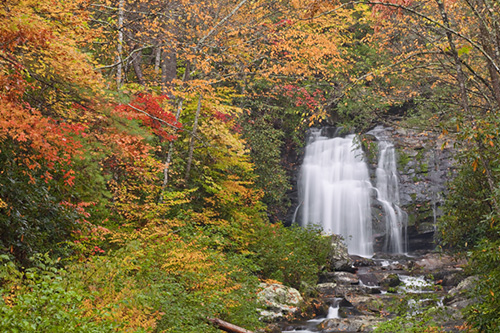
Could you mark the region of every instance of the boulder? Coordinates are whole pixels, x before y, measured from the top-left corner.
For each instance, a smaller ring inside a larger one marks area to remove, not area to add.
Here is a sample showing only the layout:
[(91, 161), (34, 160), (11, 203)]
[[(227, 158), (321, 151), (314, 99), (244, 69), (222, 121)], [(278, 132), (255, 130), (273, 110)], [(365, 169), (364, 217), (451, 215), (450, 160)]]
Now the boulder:
[(402, 295), (394, 294), (380, 294), (376, 295), (357, 295), (347, 296), (347, 300), (359, 311), (366, 314), (373, 315), (387, 315), (387, 311), (395, 305), (398, 304), (403, 297)]
[(347, 247), (343, 240), (342, 236), (333, 234), (329, 236), (330, 238), (330, 250), (329, 255), (330, 271), (345, 271), (353, 273), (355, 272), (355, 268), (353, 267), (353, 263), (349, 255)]
[(460, 282), (457, 286), (453, 288), (449, 291), (449, 295), (450, 295), (454, 296), (459, 294), (463, 294), (467, 291), (472, 289), (479, 279), (477, 276), (470, 276)]
[(334, 275), (335, 281), (339, 284), (355, 285), (359, 284), (359, 280), (357, 276), (354, 274), (347, 272), (335, 272)]
[(291, 316), (298, 311), (299, 305), (303, 302), (303, 298), (296, 289), (279, 284), (276, 283), (272, 284), (261, 283), (260, 286), (261, 290), (257, 295), (259, 302), (263, 307), (260, 309), (261, 321), (271, 322), (281, 320), (288, 316)]
[(338, 318), (328, 319), (319, 324), (317, 328), (320, 328), (322, 333), (330, 333), (347, 331), (350, 332), (369, 332), (373, 331), (374, 327), (382, 321), (380, 318), (373, 317), (369, 316), (361, 316), (354, 318)]
[(387, 274), (381, 278), (379, 283), (380, 285), (381, 286), (387, 288), (393, 288), (398, 286), (402, 283), (398, 275), (396, 274)]
[(345, 297), (349, 295), (363, 295), (380, 294), (381, 292), (379, 288), (377, 287), (370, 287), (362, 285), (338, 285), (335, 289), (335, 296), (338, 297)]
[(322, 283), (317, 285), (316, 288), (319, 294), (320, 294), (324, 297), (327, 296), (335, 296), (335, 290), (337, 286), (338, 285), (334, 282), (328, 282), (326, 283)]
[(465, 265), (465, 260), (458, 260), (454, 257), (446, 254), (438, 253), (429, 253), (424, 256), (415, 262), (415, 267), (420, 269), (426, 272), (436, 272), (448, 270), (455, 270), (461, 266)]
[(464, 308), (472, 304), (478, 300), (468, 297), (467, 293), (472, 290), (472, 289), (478, 280), (478, 276), (469, 276), (458, 284), (457, 286), (453, 288), (449, 291), (447, 296), (444, 298), (443, 303), (447, 306), (453, 309), (457, 309), (459, 310)]

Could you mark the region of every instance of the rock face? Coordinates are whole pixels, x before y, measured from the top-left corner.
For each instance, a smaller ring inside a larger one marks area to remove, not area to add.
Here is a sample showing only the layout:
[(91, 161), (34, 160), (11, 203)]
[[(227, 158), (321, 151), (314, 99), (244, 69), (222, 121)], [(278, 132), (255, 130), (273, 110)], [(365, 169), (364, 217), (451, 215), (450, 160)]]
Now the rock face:
[(262, 321), (269, 322), (279, 320), (292, 315), (298, 310), (299, 305), (303, 302), (303, 298), (296, 289), (279, 284), (267, 284), (263, 283), (259, 286), (263, 289), (257, 295), (259, 301), (262, 306), (260, 313)]
[[(438, 217), (442, 215), (441, 207), (444, 202), (446, 194), (446, 184), (452, 177), (454, 173), (454, 165), (452, 144), (439, 137), (439, 133), (427, 132), (421, 132), (400, 128), (386, 128), (384, 134), (395, 146), (398, 157), (400, 207), (408, 214), (408, 227), (407, 232), (409, 241), (408, 248), (410, 252), (420, 250), (430, 250), (435, 247), (434, 240), (435, 222)], [(376, 154), (367, 154), (372, 170), (376, 167)], [(377, 219), (377, 208), (374, 207), (374, 224), (380, 223)], [(375, 138), (366, 134), (366, 139), (373, 142)], [(383, 242), (379, 238), (378, 243)], [(375, 248), (376, 252), (381, 249)]]

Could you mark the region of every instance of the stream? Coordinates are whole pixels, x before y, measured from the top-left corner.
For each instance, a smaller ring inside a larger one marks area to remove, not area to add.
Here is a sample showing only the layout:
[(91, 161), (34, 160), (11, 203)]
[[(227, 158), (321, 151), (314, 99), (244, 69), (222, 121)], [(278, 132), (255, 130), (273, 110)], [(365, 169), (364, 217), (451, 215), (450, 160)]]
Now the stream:
[(403, 308), (408, 315), (418, 316), (432, 307), (439, 316), (434, 318), (446, 332), (458, 332), (457, 327), (464, 323), (458, 311), (465, 306), (464, 300), (457, 295), (457, 286), (465, 277), (462, 268), (463, 262), (457, 261), (452, 257), (445, 254), (431, 252), (413, 256), (399, 255), (376, 255), (372, 258), (352, 257), (356, 272), (335, 272), (324, 278), (318, 286), (320, 302), (325, 305), (323, 313), (309, 320), (279, 324), (283, 333), (303, 333), (370, 332), (379, 324), (401, 314)]

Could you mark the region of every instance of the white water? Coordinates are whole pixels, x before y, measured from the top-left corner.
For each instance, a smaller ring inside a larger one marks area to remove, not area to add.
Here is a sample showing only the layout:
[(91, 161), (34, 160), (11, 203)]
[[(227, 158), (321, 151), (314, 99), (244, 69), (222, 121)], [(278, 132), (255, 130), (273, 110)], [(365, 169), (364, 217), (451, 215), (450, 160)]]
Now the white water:
[(388, 141), (383, 135), (383, 127), (377, 127), (368, 133), (374, 135), (379, 141), (378, 148), (379, 152), (378, 163), (376, 171), (376, 177), (377, 199), (382, 206), (384, 213), (386, 234), (384, 248), (384, 252), (391, 253), (406, 253), (407, 235), (406, 231), (407, 223), (407, 214), (400, 209), (399, 184), (397, 173), (397, 159), (394, 145)]
[(427, 281), (424, 276), (411, 276), (399, 274), (401, 275), (398, 275), (400, 279), (403, 284), (398, 287), (399, 291), (409, 293), (428, 293), (433, 290), (433, 284)]
[(320, 135), (320, 130), (314, 130), (305, 151), (305, 156), (301, 171), (299, 187), (301, 198), (301, 225), (317, 224), (322, 226), (325, 232), (343, 235), (350, 253), (365, 256), (373, 255), (371, 219), (370, 196), (371, 184), (367, 165), (363, 159), (363, 151), (354, 143), (355, 135), (350, 135), (344, 138), (338, 137), (331, 139)]
[(385, 238), (384, 251), (392, 253), (406, 253), (406, 215), (399, 207), (399, 193), (397, 173), (397, 163), (394, 145), (386, 140), (382, 135), (383, 129), (378, 127), (370, 132), (379, 140), (379, 158), (376, 173), (376, 186), (371, 185), (368, 168), (364, 158), (364, 153), (355, 140), (355, 136), (351, 135), (344, 137), (329, 138), (321, 135), (321, 130), (313, 129), (305, 150), (305, 156), (300, 175), (299, 186), (300, 204), (293, 217), (299, 216), (300, 225), (315, 224), (320, 225), (325, 232), (343, 235), (351, 255), (373, 256), (373, 247), (371, 199), (371, 194), (375, 191), (377, 199), (383, 208), (385, 221)]

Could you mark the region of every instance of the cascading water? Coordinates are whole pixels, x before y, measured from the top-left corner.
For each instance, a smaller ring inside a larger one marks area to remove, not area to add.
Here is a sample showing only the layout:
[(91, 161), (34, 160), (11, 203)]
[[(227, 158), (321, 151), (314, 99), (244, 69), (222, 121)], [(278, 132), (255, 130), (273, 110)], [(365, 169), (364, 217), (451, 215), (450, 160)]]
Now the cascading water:
[(350, 253), (370, 257), (373, 253), (372, 217), (371, 204), (372, 192), (376, 192), (378, 201), (383, 208), (386, 222), (386, 243), (384, 247), (385, 252), (400, 253), (406, 252), (404, 235), (406, 234), (403, 230), (406, 223), (406, 215), (399, 207), (399, 193), (397, 175), (395, 150), (393, 145), (381, 137), (382, 128), (376, 128), (370, 133), (379, 139), (379, 159), (376, 174), (376, 187), (372, 185), (367, 164), (364, 160), (364, 153), (360, 147), (355, 141), (355, 135), (331, 138), (321, 135), (321, 130), (317, 129), (312, 130), (305, 151), (304, 161), (300, 172), (299, 189), (299, 197), (300, 203), (295, 215), (299, 215), (300, 225), (315, 224), (320, 225), (325, 232), (339, 234), (345, 238)]
[(325, 232), (343, 235), (350, 253), (365, 256), (373, 255), (370, 201), (370, 192), (371, 186), (368, 168), (363, 158), (363, 151), (354, 143), (355, 135), (350, 135), (344, 138), (339, 137), (333, 138), (322, 136), (320, 130), (312, 130), (309, 142), (306, 148), (304, 161), (301, 170), (299, 189), (301, 197), (301, 225), (317, 224), (322, 226)]
[(399, 194), (399, 183), (397, 175), (397, 162), (395, 148), (393, 144), (389, 142), (383, 134), (385, 130), (381, 127), (377, 127), (368, 133), (374, 135), (379, 141), (378, 147), (379, 153), (378, 163), (376, 171), (376, 179), (377, 199), (381, 204), (384, 211), (386, 233), (384, 248), (384, 252), (395, 253), (407, 253), (407, 235), (406, 231), (407, 223), (407, 215), (399, 206), (400, 201)]

